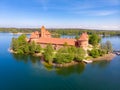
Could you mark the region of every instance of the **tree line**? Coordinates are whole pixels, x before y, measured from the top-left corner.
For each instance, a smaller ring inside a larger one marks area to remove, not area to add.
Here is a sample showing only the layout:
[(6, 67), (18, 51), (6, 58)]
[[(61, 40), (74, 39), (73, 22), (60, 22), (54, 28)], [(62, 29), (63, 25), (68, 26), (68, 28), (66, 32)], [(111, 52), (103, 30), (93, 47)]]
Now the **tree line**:
[[(97, 35), (101, 35), (105, 36), (110, 35), (120, 35), (120, 31), (118, 30), (119, 31), (115, 30), (99, 30), (85, 29), (47, 29), (52, 33), (53, 37), (54, 35), (58, 37), (58, 36), (63, 35), (79, 35), (83, 33), (81, 32), (88, 32), (86, 33), (91, 34), (96, 33)], [(36, 31), (40, 31), (40, 29), (38, 28), (0, 28), (0, 32), (4, 32), (17, 33), (30, 33)]]

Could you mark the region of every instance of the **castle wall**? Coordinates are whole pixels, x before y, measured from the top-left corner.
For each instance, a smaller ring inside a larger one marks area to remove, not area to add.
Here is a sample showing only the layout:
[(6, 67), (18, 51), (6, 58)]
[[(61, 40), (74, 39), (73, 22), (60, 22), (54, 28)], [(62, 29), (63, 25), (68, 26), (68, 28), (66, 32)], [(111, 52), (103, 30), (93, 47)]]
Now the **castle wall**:
[[(52, 47), (56, 50), (57, 50), (63, 47), (63, 45), (60, 45), (52, 44)], [(43, 48), (44, 48), (49, 44), (42, 43), (37, 43)]]
[(86, 48), (87, 48), (88, 44), (88, 41), (81, 41), (80, 44), (81, 47)]
[[(40, 44), (42, 48), (45, 48), (46, 47), (48, 42), (51, 41), (53, 41), (51, 42), (55, 44), (52, 44), (53, 48), (57, 50), (63, 47), (64, 46), (63, 42), (66, 40), (60, 39), (59, 40), (51, 37), (51, 33), (46, 30), (44, 26), (42, 26), (41, 31), (41, 32), (36, 31), (32, 33), (30, 38), (29, 41), (30, 42), (32, 42), (33, 41), (37, 43), (38, 42), (40, 42), (37, 40), (41, 40), (41, 42), (37, 44)], [(71, 42), (68, 43), (68, 45), (74, 45), (74, 46), (79, 47), (87, 48), (88, 44), (88, 40), (89, 38), (87, 34), (88, 33), (84, 33), (80, 36), (79, 40), (76, 41), (75, 39), (73, 43), (73, 40), (71, 40), (72, 41), (72, 44), (71, 43)], [(69, 40), (67, 40), (69, 41), (71, 41)], [(42, 39), (43, 38), (45, 39)]]

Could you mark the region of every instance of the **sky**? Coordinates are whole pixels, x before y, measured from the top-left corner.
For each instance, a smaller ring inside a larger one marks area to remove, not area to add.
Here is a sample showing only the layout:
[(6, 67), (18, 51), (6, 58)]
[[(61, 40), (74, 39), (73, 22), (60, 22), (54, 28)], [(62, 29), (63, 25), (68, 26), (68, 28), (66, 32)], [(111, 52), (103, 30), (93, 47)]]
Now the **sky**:
[(116, 30), (120, 30), (120, 0), (0, 0), (0, 27), (7, 27), (26, 28), (39, 28), (43, 25), (47, 28), (84, 28), (93, 29)]

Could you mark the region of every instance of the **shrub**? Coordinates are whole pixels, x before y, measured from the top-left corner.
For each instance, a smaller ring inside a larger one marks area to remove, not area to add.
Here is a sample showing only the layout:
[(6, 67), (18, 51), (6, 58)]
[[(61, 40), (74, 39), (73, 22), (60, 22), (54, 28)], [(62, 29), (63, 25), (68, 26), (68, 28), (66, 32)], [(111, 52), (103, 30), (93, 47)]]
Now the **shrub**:
[(51, 44), (48, 44), (45, 49), (44, 52), (44, 56), (45, 62), (46, 60), (49, 64), (52, 63), (54, 56), (53, 52), (54, 50)]
[(89, 51), (89, 55), (93, 57), (94, 58), (98, 58), (96, 57), (100, 56), (100, 53), (98, 49), (91, 49), (93, 50)]
[(98, 45), (99, 41), (100, 43), (101, 38), (96, 34), (92, 34), (89, 38), (89, 43), (93, 45), (94, 46)]
[(82, 61), (85, 57), (85, 50), (81, 48), (76, 48), (76, 50), (74, 58), (76, 61)]
[(41, 49), (42, 49), (40, 45), (38, 45), (34, 42), (28, 43), (26, 40), (26, 35), (22, 34), (24, 35), (21, 35), (17, 38), (12, 38), (11, 46), (11, 50), (12, 48), (15, 52), (23, 54), (25, 53), (29, 54), (40, 53)]

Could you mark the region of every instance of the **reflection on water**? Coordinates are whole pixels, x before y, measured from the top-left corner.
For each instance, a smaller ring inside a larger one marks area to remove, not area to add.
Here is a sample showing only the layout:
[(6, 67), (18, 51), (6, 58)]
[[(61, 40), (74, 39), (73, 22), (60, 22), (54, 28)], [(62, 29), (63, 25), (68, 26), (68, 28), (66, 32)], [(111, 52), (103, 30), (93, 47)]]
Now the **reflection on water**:
[(51, 71), (55, 70), (54, 66), (47, 64), (49, 63), (43, 62), (42, 63), (44, 67), (47, 71)]
[(97, 67), (102, 68), (106, 68), (110, 63), (110, 61), (104, 60), (103, 61), (99, 61), (93, 62), (91, 66), (93, 67), (93, 68), (97, 66)]
[(29, 61), (33, 63), (32, 64), (38, 63), (36, 62), (40, 60), (40, 57), (35, 57), (31, 55), (27, 55), (19, 54), (12, 54), (16, 61), (20, 62), (23, 61), (24, 63), (28, 63)]
[(71, 75), (72, 74), (82, 74), (85, 69), (85, 63), (78, 63), (80, 64), (70, 66), (68, 67), (64, 67), (60, 68), (62, 67), (58, 68), (57, 68), (56, 72), (58, 75), (67, 76)]
[(53, 69), (56, 73), (56, 74), (64, 76), (68, 76), (72, 74), (76, 74), (74, 73), (79, 74), (80, 74), (84, 71), (85, 67), (85, 63), (80, 63), (76, 65), (74, 65), (67, 67), (55, 67), (51, 65), (50, 65), (47, 63), (41, 61), (40, 58), (41, 57), (36, 57), (31, 55), (27, 55), (17, 54), (12, 54), (16, 61), (19, 62), (23, 62), (27, 64), (29, 62), (33, 64), (31, 65), (35, 68), (33, 69), (39, 69), (40, 70), (44, 68), (45, 70), (49, 71), (53, 71)]

